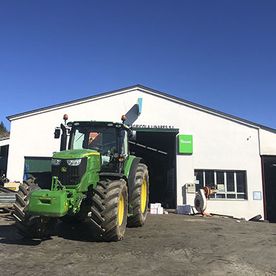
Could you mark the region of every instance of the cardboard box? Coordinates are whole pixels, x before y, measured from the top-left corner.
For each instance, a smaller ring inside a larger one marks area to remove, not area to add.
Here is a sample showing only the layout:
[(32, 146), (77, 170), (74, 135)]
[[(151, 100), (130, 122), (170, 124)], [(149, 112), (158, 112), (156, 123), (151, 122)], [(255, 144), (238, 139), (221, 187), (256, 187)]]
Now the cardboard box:
[(157, 207), (157, 214), (163, 214), (164, 212), (164, 211), (163, 207), (159, 207), (158, 209)]
[(156, 208), (150, 208), (150, 214), (157, 214), (158, 213), (158, 209)]
[(162, 207), (161, 204), (162, 203), (151, 203), (150, 206), (150, 208), (157, 208)]
[(161, 203), (151, 203), (150, 206), (150, 214), (163, 214), (164, 212), (164, 210), (162, 206), (161, 207)]

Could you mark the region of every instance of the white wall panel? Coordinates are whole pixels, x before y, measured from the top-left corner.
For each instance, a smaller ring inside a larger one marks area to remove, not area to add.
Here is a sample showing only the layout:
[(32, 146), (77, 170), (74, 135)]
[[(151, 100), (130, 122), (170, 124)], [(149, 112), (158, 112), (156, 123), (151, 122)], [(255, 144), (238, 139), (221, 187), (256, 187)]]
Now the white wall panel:
[(260, 132), (260, 139), (261, 155), (276, 155), (276, 133), (271, 132), (261, 129)]

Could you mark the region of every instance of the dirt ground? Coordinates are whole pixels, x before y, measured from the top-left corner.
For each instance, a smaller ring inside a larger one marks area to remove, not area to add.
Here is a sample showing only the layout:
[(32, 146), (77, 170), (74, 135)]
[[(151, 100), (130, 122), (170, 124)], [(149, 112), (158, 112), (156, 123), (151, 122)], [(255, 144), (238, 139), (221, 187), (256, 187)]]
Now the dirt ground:
[(227, 275), (276, 275), (276, 224), (240, 221), (232, 219), (218, 217), (204, 218), (196, 216), (185, 216), (172, 214), (166, 215), (149, 215), (146, 225), (141, 228), (128, 228), (124, 240), (120, 242), (105, 243), (96, 241), (93, 235), (93, 230), (85, 224), (77, 226), (69, 226), (59, 222), (56, 228), (56, 234), (51, 239), (42, 241), (35, 240), (31, 241), (25, 240), (18, 234), (13, 226), (13, 222), (8, 216), (0, 214), (0, 275), (7, 275)]

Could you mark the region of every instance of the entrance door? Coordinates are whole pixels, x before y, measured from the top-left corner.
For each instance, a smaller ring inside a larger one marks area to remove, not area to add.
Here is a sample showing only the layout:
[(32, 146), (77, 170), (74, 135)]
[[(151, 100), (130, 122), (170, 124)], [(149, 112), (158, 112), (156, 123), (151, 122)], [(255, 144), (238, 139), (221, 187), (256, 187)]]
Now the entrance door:
[(7, 164), (8, 154), (9, 146), (7, 145), (0, 147), (0, 178), (2, 175), (6, 175), (7, 169)]
[[(173, 130), (155, 129), (136, 129), (137, 135), (136, 144), (130, 144), (130, 151), (136, 154), (135, 155), (143, 158), (149, 169), (150, 185), (150, 203), (161, 203), (163, 207), (170, 209), (176, 209), (176, 136), (179, 130), (171, 129)], [(142, 145), (147, 147), (140, 146)]]
[(269, 220), (271, 222), (276, 222), (276, 156), (263, 156), (262, 159), (263, 170), (264, 190), (265, 198), (264, 203), (265, 219)]

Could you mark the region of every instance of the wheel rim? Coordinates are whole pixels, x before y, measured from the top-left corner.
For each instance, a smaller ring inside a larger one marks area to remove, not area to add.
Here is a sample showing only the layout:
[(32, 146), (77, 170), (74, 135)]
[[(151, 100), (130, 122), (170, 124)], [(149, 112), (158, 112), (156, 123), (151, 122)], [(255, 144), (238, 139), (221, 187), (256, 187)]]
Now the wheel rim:
[(119, 199), (118, 210), (118, 225), (121, 226), (123, 222), (124, 218), (125, 206), (125, 202), (123, 194), (121, 194)]
[(146, 209), (147, 201), (147, 182), (145, 178), (144, 179), (141, 186), (141, 201), (140, 206), (141, 204), (140, 208), (141, 206), (141, 212), (144, 213)]

